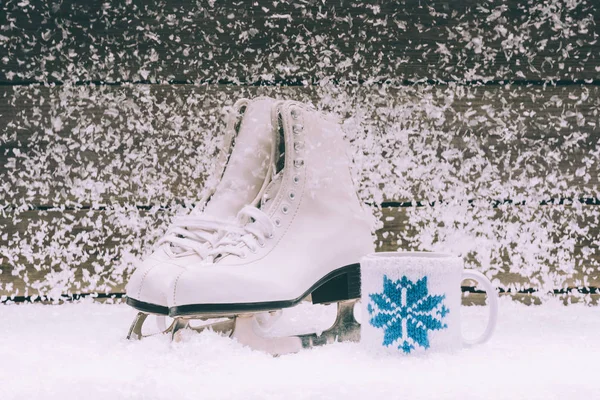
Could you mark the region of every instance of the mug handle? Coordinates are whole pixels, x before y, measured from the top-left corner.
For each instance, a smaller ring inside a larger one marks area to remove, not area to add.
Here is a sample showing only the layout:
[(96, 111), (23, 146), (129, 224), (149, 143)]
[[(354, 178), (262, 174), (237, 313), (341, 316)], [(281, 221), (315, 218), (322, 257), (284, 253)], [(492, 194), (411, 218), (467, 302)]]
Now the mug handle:
[(498, 296), (495, 288), (487, 277), (478, 271), (470, 270), (464, 270), (462, 276), (462, 280), (474, 280), (483, 286), (487, 296), (490, 311), (487, 325), (484, 331), (480, 336), (473, 339), (468, 339), (463, 336), (463, 345), (470, 346), (483, 343), (490, 339), (496, 326), (498, 307)]

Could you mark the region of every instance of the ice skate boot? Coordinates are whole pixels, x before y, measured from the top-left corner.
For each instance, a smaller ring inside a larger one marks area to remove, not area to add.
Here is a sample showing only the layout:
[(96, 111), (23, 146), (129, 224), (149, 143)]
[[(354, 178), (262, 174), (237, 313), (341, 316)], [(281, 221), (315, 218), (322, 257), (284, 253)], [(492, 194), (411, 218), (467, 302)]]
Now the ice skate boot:
[[(243, 207), (239, 217), (248, 221), (242, 228), (223, 237), (212, 251), (213, 265), (202, 268), (182, 270), (172, 283), (169, 314), (176, 320), (172, 335), (177, 340), (180, 331), (188, 326), (190, 320), (212, 317), (234, 317), (234, 319), (210, 326), (214, 330), (227, 333), (242, 343), (272, 354), (295, 352), (302, 348), (342, 340), (358, 340), (360, 329), (353, 316), (353, 305), (360, 296), (360, 257), (374, 251), (372, 233), (373, 219), (358, 199), (351, 175), (347, 147), (340, 124), (298, 102), (287, 101), (279, 106), (278, 129), (281, 133), (278, 148), (284, 157), (278, 156), (276, 174), (267, 189), (259, 207)], [(258, 313), (277, 310), (294, 306), (310, 295), (313, 303), (338, 303), (338, 317), (333, 327), (320, 335), (313, 334), (290, 337), (263, 337), (252, 316)]]
[(203, 198), (198, 206), (189, 215), (176, 218), (164, 237), (158, 243), (158, 247), (153, 254), (143, 261), (131, 276), (127, 286), (127, 304), (140, 311), (131, 326), (128, 339), (138, 339), (144, 336), (141, 329), (149, 315), (157, 315), (158, 332), (168, 331), (164, 318), (168, 313), (166, 292), (173, 278), (187, 268), (200, 264), (224, 231), (230, 231), (234, 225), (237, 213), (247, 204), (258, 204), (272, 174), (270, 170), (274, 135), (272, 106), (277, 102), (273, 99), (263, 97), (252, 100), (243, 99), (236, 102), (227, 119), (227, 126), (223, 141), (222, 149), (217, 159), (215, 173), (205, 186)]

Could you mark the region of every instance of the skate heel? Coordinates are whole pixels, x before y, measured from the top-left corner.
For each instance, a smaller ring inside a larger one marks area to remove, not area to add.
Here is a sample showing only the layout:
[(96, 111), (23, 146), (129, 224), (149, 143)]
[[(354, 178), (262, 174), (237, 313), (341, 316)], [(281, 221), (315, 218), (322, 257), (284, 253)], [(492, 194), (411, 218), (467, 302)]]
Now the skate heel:
[(341, 268), (335, 271), (335, 274), (322, 283), (321, 285), (312, 292), (311, 296), (313, 304), (323, 304), (337, 302), (347, 300), (360, 298), (361, 292), (360, 264), (356, 263)]

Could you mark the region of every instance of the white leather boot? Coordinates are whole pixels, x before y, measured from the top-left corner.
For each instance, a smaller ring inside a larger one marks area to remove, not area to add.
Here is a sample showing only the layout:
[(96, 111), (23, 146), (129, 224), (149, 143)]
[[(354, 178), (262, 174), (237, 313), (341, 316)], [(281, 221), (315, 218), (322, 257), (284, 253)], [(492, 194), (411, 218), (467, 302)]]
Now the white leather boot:
[(287, 101), (279, 106), (279, 118), (285, 144), (284, 165), (277, 168), (277, 174), (269, 185), (259, 207), (245, 207), (239, 214), (249, 222), (242, 228), (225, 236), (211, 252), (214, 258), (213, 264), (203, 268), (182, 270), (172, 282), (169, 315), (178, 319), (174, 332), (185, 327), (188, 319), (216, 316), (238, 316), (236, 323), (229, 326), (231, 334), (250, 346), (276, 354), (292, 351), (316, 343), (316, 338), (281, 338), (264, 340), (256, 335), (249, 321), (239, 316), (294, 306), (310, 294), (314, 303), (340, 302), (360, 298), (360, 281), (359, 258), (374, 251), (372, 233), (372, 219), (365, 211), (356, 194), (349, 167), (348, 147), (344, 140), (340, 124), (298, 102)]
[[(272, 110), (276, 100), (263, 97), (252, 100), (242, 99), (237, 102), (229, 116), (222, 150), (217, 160), (216, 174), (205, 184), (205, 194), (199, 206), (189, 215), (176, 218), (165, 236), (160, 240), (158, 249), (141, 264), (132, 275), (127, 286), (127, 304), (141, 311), (131, 326), (128, 338), (135, 339), (142, 337), (141, 329), (148, 314), (168, 315), (168, 307), (166, 294), (172, 280), (181, 272), (190, 267), (199, 265), (219, 239), (223, 232), (235, 226), (237, 213), (247, 204), (258, 204), (269, 181), (274, 136), (273, 120), (274, 114)], [(166, 330), (163, 322), (159, 319), (160, 330)]]

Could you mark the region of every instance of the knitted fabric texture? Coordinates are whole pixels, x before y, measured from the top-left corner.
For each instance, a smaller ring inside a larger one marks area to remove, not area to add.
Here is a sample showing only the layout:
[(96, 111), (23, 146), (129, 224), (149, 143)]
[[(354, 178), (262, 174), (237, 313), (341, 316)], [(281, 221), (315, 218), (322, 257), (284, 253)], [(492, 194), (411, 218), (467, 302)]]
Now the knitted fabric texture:
[(361, 333), (361, 343), (371, 351), (408, 355), (436, 351), (456, 350), (462, 346), (459, 309), (461, 301), (461, 292), (460, 287), (463, 264), (461, 258), (433, 253), (377, 253), (364, 257), (361, 261), (362, 318)]
[(370, 317), (369, 322), (373, 327), (384, 329), (384, 338), (382, 344), (386, 346), (395, 345), (406, 353), (410, 353), (417, 345), (427, 350), (430, 346), (428, 336), (428, 331), (446, 329), (448, 325), (441, 321), (450, 312), (443, 302), (445, 295), (429, 295), (427, 285), (427, 275), (414, 283), (405, 276), (400, 280), (392, 281), (384, 274), (383, 279), (383, 292), (369, 295), (369, 300), (367, 308)]

